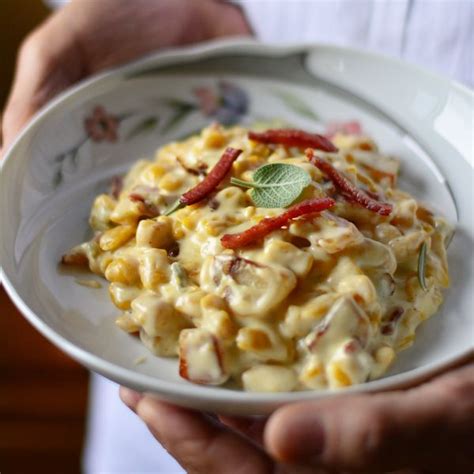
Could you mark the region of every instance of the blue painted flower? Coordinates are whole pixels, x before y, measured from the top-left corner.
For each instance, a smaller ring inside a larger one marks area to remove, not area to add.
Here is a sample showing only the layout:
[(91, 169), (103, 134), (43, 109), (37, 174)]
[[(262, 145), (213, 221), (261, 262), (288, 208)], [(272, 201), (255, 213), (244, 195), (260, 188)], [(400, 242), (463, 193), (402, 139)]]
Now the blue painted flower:
[(195, 89), (194, 93), (198, 99), (201, 112), (205, 115), (213, 118), (224, 125), (229, 125), (238, 123), (241, 117), (247, 113), (249, 100), (246, 92), (235, 84), (225, 81), (219, 81), (217, 91), (209, 87), (200, 87)]

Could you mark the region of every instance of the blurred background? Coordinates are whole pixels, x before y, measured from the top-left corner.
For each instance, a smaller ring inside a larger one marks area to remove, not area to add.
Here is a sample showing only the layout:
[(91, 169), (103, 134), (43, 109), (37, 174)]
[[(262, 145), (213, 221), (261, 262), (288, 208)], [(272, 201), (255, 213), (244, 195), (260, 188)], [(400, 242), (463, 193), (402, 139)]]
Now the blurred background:
[[(80, 458), (85, 428), (85, 414), (87, 398), (88, 372), (61, 353), (37, 332), (14, 307), (0, 285), (0, 470), (1, 474), (51, 473), (72, 474), (80, 472)], [(13, 76), (17, 50), (24, 36), (45, 18), (50, 13), (41, 0), (0, 0), (0, 111), (3, 110)]]

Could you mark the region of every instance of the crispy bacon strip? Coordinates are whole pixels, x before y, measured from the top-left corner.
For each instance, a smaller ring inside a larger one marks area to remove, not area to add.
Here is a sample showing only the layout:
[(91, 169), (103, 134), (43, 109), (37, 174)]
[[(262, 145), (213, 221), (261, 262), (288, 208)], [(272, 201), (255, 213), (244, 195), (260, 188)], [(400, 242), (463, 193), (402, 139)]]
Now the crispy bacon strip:
[(392, 207), (390, 204), (381, 202), (371, 197), (364, 191), (356, 186), (330, 163), (326, 160), (315, 155), (312, 149), (306, 149), (306, 155), (310, 162), (324, 173), (342, 193), (347, 200), (354, 202), (371, 211), (379, 214), (383, 216), (388, 216), (392, 211)]
[(114, 199), (118, 199), (121, 192), (123, 188), (123, 177), (121, 176), (114, 176), (111, 181), (110, 185), (110, 189), (109, 193)]
[(210, 194), (220, 183), (225, 177), (231, 168), (232, 164), (242, 152), (242, 150), (228, 147), (214, 167), (200, 183), (182, 195), (179, 201), (184, 205), (190, 205), (199, 202)]
[(271, 143), (280, 144), (287, 146), (292, 146), (300, 148), (305, 148), (309, 147), (329, 152), (337, 152), (338, 150), (332, 143), (332, 142), (322, 135), (305, 132), (300, 130), (290, 129), (271, 129), (261, 133), (249, 131), (248, 136), (251, 140), (267, 144)]
[(152, 218), (160, 215), (158, 208), (144, 196), (139, 192), (133, 192), (129, 195), (129, 199), (133, 202), (138, 202), (141, 206), (140, 211), (142, 217), (147, 217)]
[(325, 197), (326, 198), (315, 198), (304, 201), (293, 206), (279, 216), (262, 219), (258, 224), (238, 234), (225, 234), (221, 239), (222, 245), (226, 248), (234, 249), (243, 247), (263, 238), (273, 231), (288, 225), (291, 220), (304, 215), (322, 211), (331, 207), (336, 203), (333, 199)]

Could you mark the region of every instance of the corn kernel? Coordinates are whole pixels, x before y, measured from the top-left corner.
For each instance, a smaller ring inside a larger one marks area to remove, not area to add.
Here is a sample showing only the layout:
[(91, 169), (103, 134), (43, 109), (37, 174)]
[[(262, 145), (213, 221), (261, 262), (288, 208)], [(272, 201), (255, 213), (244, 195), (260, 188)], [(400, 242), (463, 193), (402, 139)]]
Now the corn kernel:
[(173, 237), (176, 241), (177, 240), (184, 238), (186, 234), (182, 224), (180, 221), (174, 220), (173, 223), (173, 227), (172, 231)]
[(405, 337), (399, 342), (397, 349), (399, 350), (402, 350), (407, 348), (412, 345), (415, 337), (414, 335), (409, 335)]
[(329, 374), (331, 385), (335, 388), (340, 387), (344, 387), (352, 385), (352, 382), (350, 378), (344, 370), (336, 363), (332, 363), (329, 368), (330, 374)]
[(135, 225), (139, 218), (142, 214), (143, 208), (143, 203), (139, 202), (134, 202), (129, 199), (129, 197), (126, 197), (119, 200), (119, 201), (110, 215), (110, 221), (118, 224), (122, 224)]
[(267, 334), (263, 331), (258, 329), (252, 328), (242, 328), (239, 332), (237, 338), (237, 345), (241, 350), (248, 351), (258, 351), (267, 350), (272, 347), (272, 343), (270, 339)]
[(391, 364), (395, 357), (395, 353), (393, 349), (391, 347), (387, 346), (383, 346), (378, 349), (377, 350), (375, 354), (375, 359), (378, 364), (382, 365), (385, 369)]
[(304, 366), (300, 374), (299, 379), (304, 385), (310, 388), (321, 388), (327, 383), (325, 375), (324, 367), (316, 355), (312, 355)]
[(173, 173), (166, 173), (160, 180), (158, 185), (160, 189), (170, 192), (176, 191), (177, 190), (182, 186), (183, 182), (182, 178)]
[(182, 224), (188, 229), (190, 230), (194, 230), (197, 224), (197, 220), (196, 216), (189, 215), (181, 219)]
[(244, 214), (245, 218), (249, 218), (254, 216), (256, 211), (256, 208), (253, 206), (247, 206), (244, 210)]
[(105, 251), (114, 250), (123, 245), (129, 240), (131, 239), (135, 232), (135, 227), (131, 225), (120, 225), (118, 226), (106, 231), (101, 235), (99, 243), (101, 249)]
[(109, 251), (103, 253), (98, 256), (98, 260), (100, 272), (103, 276), (105, 273), (106, 269), (111, 262), (113, 261), (114, 257), (113, 258), (113, 253)]
[(206, 313), (200, 326), (208, 330), (222, 340), (231, 340), (233, 344), (238, 329), (237, 326), (226, 311), (222, 310), (217, 311), (211, 311)]
[(137, 265), (133, 262), (124, 258), (119, 257), (113, 260), (107, 267), (105, 272), (105, 276), (108, 281), (125, 284), (126, 285), (132, 285), (136, 284), (139, 280), (139, 275)]
[(94, 202), (92, 208), (90, 216), (89, 222), (91, 226), (94, 230), (100, 230), (100, 231), (108, 229), (110, 222), (110, 217), (117, 203), (113, 198), (106, 194), (102, 194), (97, 197)]
[(212, 224), (208, 223), (210, 224), (205, 224), (204, 227), (207, 234), (211, 236), (218, 236), (221, 232), (221, 227), (214, 224)]
[(204, 147), (217, 148), (224, 146), (227, 140), (220, 127), (209, 127), (203, 131), (203, 143)]
[(129, 287), (119, 283), (111, 283), (109, 286), (108, 291), (114, 305), (122, 310), (129, 310), (131, 306), (131, 302), (139, 295), (140, 291), (137, 287)]
[(142, 175), (144, 181), (149, 185), (154, 186), (158, 183), (160, 178), (165, 174), (166, 170), (159, 164), (154, 163), (145, 169)]
[(226, 303), (224, 299), (214, 294), (208, 294), (201, 299), (200, 304), (203, 311), (218, 310), (225, 310), (226, 308)]

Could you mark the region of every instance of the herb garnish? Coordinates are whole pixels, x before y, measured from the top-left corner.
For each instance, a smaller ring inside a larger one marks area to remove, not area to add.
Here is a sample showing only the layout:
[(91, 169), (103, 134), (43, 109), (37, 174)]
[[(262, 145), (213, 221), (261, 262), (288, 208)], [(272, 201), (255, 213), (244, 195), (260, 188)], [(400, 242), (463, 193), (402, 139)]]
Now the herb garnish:
[(257, 207), (268, 208), (284, 208), (291, 204), (299, 197), (302, 192), (311, 182), (311, 176), (302, 168), (295, 165), (279, 163), (271, 163), (258, 168), (253, 175), (253, 181), (246, 181), (235, 178), (231, 178), (231, 183), (242, 187), (253, 188), (250, 194), (253, 201)]
[(428, 289), (426, 283), (425, 275), (426, 267), (426, 261), (427, 243), (423, 242), (420, 248), (418, 259), (418, 280), (421, 287), (424, 291), (428, 291)]

